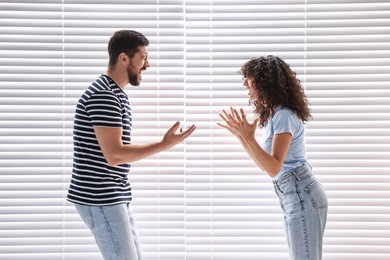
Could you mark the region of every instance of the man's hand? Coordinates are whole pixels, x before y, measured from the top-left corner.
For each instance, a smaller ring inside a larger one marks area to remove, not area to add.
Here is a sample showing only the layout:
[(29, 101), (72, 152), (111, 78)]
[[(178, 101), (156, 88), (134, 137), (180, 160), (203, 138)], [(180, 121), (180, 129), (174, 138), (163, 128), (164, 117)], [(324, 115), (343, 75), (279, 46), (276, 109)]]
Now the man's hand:
[(145, 158), (166, 150), (188, 138), (196, 128), (194, 125), (186, 130), (179, 133), (176, 133), (179, 127), (179, 122), (176, 122), (165, 134), (162, 141), (144, 144), (123, 144), (122, 139), (122, 128), (104, 127), (94, 127), (95, 134), (102, 152), (108, 164), (115, 166), (121, 164), (134, 162)]
[(183, 141), (193, 133), (196, 128), (195, 124), (191, 126), (184, 131), (181, 128), (179, 133), (176, 132), (179, 128), (180, 122), (176, 122), (165, 134), (163, 138), (163, 144), (167, 146), (168, 149), (179, 143)]

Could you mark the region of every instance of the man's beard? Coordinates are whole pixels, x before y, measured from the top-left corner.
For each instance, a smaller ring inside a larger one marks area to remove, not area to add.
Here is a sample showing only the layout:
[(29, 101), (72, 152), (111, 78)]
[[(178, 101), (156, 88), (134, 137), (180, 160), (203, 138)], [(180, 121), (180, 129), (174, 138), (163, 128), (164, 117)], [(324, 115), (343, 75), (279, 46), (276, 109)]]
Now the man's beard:
[(140, 80), (138, 78), (138, 73), (135, 73), (131, 71), (130, 67), (128, 67), (127, 70), (128, 75), (128, 79), (129, 83), (133, 86), (139, 86), (140, 84)]
[(138, 79), (138, 75), (136, 75), (128, 74), (128, 78), (129, 82), (132, 86), (138, 86), (140, 85), (140, 81)]

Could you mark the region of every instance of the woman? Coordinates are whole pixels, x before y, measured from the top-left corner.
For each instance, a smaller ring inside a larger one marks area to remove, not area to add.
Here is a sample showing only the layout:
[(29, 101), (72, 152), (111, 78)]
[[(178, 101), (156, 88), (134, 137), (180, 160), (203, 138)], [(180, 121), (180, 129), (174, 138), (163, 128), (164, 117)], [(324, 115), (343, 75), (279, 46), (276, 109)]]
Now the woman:
[[(226, 124), (217, 123), (222, 127), (228, 129), (233, 135), (237, 137), (245, 150), (254, 162), (273, 179), (274, 187), (279, 198), (284, 217), (285, 228), (291, 259), (298, 260), (318, 260), (322, 258), (322, 242), (327, 216), (327, 197), (320, 183), (312, 174), (311, 167), (307, 162), (305, 148), (305, 132), (304, 123), (312, 118), (308, 106), (308, 102), (300, 82), (288, 64), (278, 57), (270, 55), (270, 56), (251, 59), (242, 66), (241, 71), (244, 80), (243, 84), (249, 91), (250, 102), (254, 107), (254, 111), (258, 116), (253, 123), (249, 123), (243, 110), (238, 111), (232, 107), (229, 112), (224, 110), (220, 115)], [(260, 144), (255, 139), (257, 124), (264, 129)]]

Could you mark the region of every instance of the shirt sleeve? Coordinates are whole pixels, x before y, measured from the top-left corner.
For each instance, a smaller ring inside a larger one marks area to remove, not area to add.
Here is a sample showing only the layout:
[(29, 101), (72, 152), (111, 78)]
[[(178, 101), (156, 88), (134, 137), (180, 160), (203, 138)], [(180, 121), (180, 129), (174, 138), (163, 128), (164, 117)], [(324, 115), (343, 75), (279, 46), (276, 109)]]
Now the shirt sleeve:
[(119, 127), (122, 127), (122, 109), (120, 101), (118, 97), (112, 92), (107, 90), (103, 90), (95, 93), (89, 98), (86, 104), (86, 110), (90, 117), (93, 126)]
[(295, 133), (297, 124), (295, 115), (292, 111), (284, 109), (278, 111), (275, 115), (272, 120), (273, 122), (273, 130), (274, 134), (289, 133), (292, 135)]

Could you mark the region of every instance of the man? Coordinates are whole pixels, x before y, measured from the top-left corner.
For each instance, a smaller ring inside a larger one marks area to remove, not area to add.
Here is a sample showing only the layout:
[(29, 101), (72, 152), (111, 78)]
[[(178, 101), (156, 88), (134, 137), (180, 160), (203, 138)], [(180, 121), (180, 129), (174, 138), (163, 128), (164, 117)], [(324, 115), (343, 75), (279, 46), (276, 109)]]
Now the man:
[(108, 44), (109, 62), (106, 73), (91, 84), (78, 101), (75, 114), (73, 136), (74, 144), (73, 172), (68, 193), (67, 200), (73, 203), (81, 217), (93, 233), (99, 249), (105, 260), (142, 260), (141, 250), (130, 205), (132, 198), (130, 183), (127, 176), (132, 162), (137, 161), (168, 149), (184, 140), (196, 130), (194, 125), (183, 131), (176, 133), (179, 127), (179, 122), (175, 123), (165, 134), (161, 141), (148, 144), (132, 144), (130, 139), (132, 116), (127, 95), (123, 91), (129, 83), (134, 86), (140, 85), (142, 78), (141, 73), (149, 67), (147, 47), (149, 43), (148, 39), (141, 33), (130, 30), (121, 30), (114, 33)]

